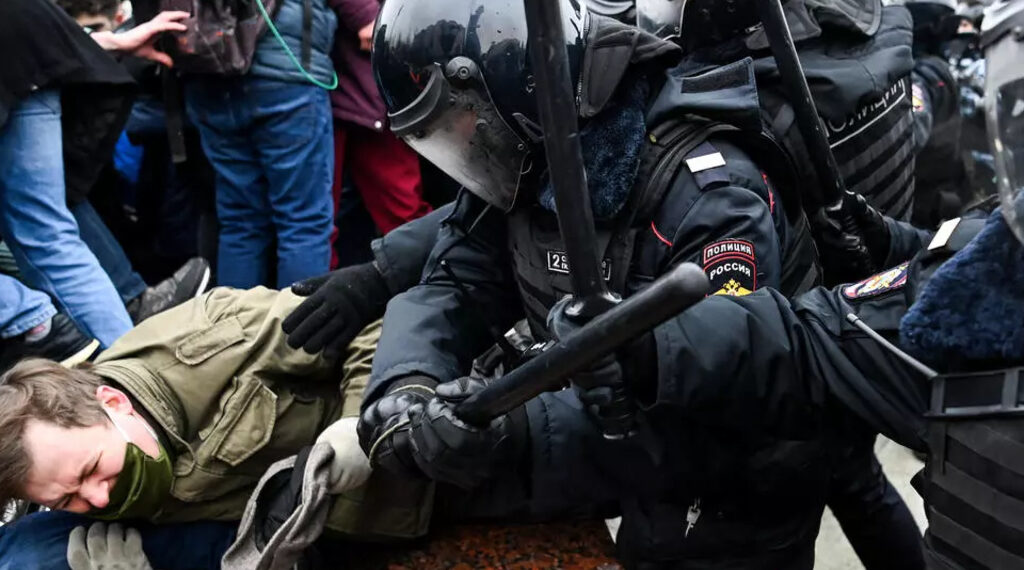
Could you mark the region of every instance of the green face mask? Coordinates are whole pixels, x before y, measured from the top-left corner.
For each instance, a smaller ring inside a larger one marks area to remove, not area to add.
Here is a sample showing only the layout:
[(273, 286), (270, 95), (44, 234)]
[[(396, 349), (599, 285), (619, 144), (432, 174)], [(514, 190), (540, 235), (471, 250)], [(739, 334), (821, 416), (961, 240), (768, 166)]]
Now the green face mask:
[(104, 408), (116, 428), (127, 441), (123, 468), (110, 492), (108, 506), (102, 509), (96, 509), (88, 514), (93, 517), (104, 520), (147, 518), (155, 514), (169, 493), (173, 479), (173, 471), (170, 458), (149, 425), (144, 426), (153, 436), (160, 450), (159, 457), (155, 459), (146, 454), (143, 450), (134, 444), (108, 411)]

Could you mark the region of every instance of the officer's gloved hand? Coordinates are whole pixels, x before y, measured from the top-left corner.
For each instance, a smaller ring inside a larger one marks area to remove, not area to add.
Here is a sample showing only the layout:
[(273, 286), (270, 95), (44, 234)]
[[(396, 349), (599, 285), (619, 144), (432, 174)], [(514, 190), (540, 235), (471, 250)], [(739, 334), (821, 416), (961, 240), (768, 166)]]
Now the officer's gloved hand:
[(71, 570), (153, 570), (143, 550), (141, 535), (136, 529), (124, 527), (118, 523), (95, 522), (86, 530), (85, 526), (76, 527), (70, 534), (67, 553), (67, 560)]
[(330, 494), (339, 494), (361, 486), (369, 479), (371, 472), (370, 462), (360, 445), (357, 431), (358, 417), (345, 417), (337, 421), (327, 428), (317, 439), (317, 443), (324, 442), (328, 443), (334, 451), (328, 478)]
[(844, 207), (848, 207), (861, 230), (865, 245), (878, 269), (883, 269), (889, 255), (891, 240), (891, 235), (889, 227), (886, 223), (883, 215), (868, 203), (863, 195), (847, 191), (847, 197), (844, 201)]
[(821, 209), (812, 221), (826, 279), (828, 285), (845, 282), (852, 282), (867, 278), (883, 266), (888, 256), (891, 239), (889, 229), (881, 214), (867, 203), (865, 197), (847, 190), (839, 207)]
[(282, 323), (282, 327), (287, 336), (288, 345), (296, 349), (301, 348), (312, 355), (323, 351), (327, 357), (337, 357), (365, 326), (382, 316), (390, 296), (389, 289), (373, 262), (338, 269), (333, 272), (296, 283), (291, 288), (296, 295), (307, 297)]
[(413, 476), (423, 476), (411, 457), (409, 434), (410, 422), (408, 411), (415, 406), (423, 407), (433, 398), (438, 382), (433, 378), (422, 375), (413, 375), (395, 381), (383, 397), (369, 405), (363, 412), (358, 422), (357, 431), (360, 446), (367, 456), (373, 468), (382, 468), (395, 473)]
[[(598, 423), (606, 437), (613, 439), (620, 439), (633, 434), (636, 426), (636, 406), (627, 389), (622, 366), (616, 353), (609, 353), (594, 362), (586, 369), (575, 374), (571, 379), (574, 390), (592, 418)], [(549, 312), (547, 322), (548, 329), (557, 340), (562, 340), (570, 335), (581, 326), (565, 316), (565, 309), (573, 299), (567, 297), (557, 303)]]
[(525, 447), (527, 436), (525, 413), (521, 407), (508, 415), (492, 420), (488, 426), (479, 427), (468, 425), (453, 413), (457, 405), (486, 386), (482, 380), (468, 377), (438, 385), (435, 398), (424, 406), (416, 406), (408, 412), (411, 419), (410, 438), (412, 459), (427, 478), (469, 489), (493, 478), (502, 467), (517, 459), (519, 451)]

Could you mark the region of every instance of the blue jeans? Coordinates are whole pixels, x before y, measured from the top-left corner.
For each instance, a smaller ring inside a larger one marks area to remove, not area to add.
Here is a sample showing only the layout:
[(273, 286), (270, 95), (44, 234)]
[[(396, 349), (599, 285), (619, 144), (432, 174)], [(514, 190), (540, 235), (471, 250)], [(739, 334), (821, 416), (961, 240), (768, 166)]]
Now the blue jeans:
[(28, 285), (51, 295), (59, 306), (85, 331), (107, 346), (133, 327), (132, 323), (116, 290), (94, 255), (81, 239), (77, 223), (66, 205), (60, 113), (60, 93), (55, 90), (43, 90), (18, 103), (13, 109), (6, 124), (0, 129), (0, 234), (9, 246)]
[(0, 274), (0, 338), (11, 338), (24, 333), (55, 315), (56, 311), (47, 295), (27, 287), (15, 278), (5, 274)]
[[(329, 269), (332, 214), (333, 141), (331, 111), (327, 92), (314, 86), (249, 77), (232, 78), (197, 78), (185, 84), (187, 112), (200, 131), (203, 148), (216, 172), (216, 203), (220, 229), (217, 284), (247, 289), (262, 284), (285, 288), (296, 281), (324, 273)], [(276, 268), (271, 264), (276, 249)], [(276, 269), (276, 279), (271, 281), (272, 270)]]
[[(144, 550), (152, 567), (162, 570), (184, 570), (219, 569), (221, 558), (235, 538), (237, 524), (222, 522), (201, 522), (161, 525), (129, 522), (125, 525), (138, 529), (142, 537)], [(69, 570), (66, 556), (69, 535), (76, 526), (89, 526), (96, 521), (81, 515), (59, 511), (48, 511), (26, 516), (9, 525), (0, 527), (0, 570)]]
[(78, 224), (81, 238), (94, 254), (114, 285), (122, 301), (126, 303), (140, 295), (146, 290), (147, 284), (133, 268), (123, 249), (89, 202), (84, 201), (69, 208)]

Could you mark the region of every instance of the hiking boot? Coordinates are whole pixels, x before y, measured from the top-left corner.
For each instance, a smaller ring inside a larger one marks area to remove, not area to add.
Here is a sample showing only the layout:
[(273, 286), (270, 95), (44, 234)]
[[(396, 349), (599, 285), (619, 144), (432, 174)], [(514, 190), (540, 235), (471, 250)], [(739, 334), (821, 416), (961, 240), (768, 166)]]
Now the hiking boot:
[(0, 371), (6, 371), (22, 359), (30, 357), (40, 357), (56, 361), (65, 366), (71, 367), (89, 359), (96, 353), (99, 347), (99, 342), (83, 333), (69, 317), (62, 313), (57, 313), (51, 319), (16, 337), (0, 341)]
[(200, 295), (205, 292), (210, 280), (210, 265), (204, 258), (197, 257), (189, 260), (170, 277), (153, 287), (149, 287), (140, 295), (130, 301), (126, 306), (133, 323), (137, 324), (149, 317), (174, 307)]

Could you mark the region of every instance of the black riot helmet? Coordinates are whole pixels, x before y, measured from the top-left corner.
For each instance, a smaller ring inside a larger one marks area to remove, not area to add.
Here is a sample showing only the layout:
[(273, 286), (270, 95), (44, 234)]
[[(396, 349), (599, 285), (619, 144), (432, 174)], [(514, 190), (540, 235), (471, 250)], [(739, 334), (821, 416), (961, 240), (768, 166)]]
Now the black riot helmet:
[[(527, 45), (527, 27), (522, 0), (385, 0), (378, 17), (372, 57), (374, 75), (388, 110), (391, 130), (419, 153), (479, 197), (507, 212), (512, 206), (523, 175), (532, 169), (532, 159), (543, 155), (533, 79)], [(560, 0), (572, 76), (577, 85), (584, 48), (586, 11), (579, 0)]]

